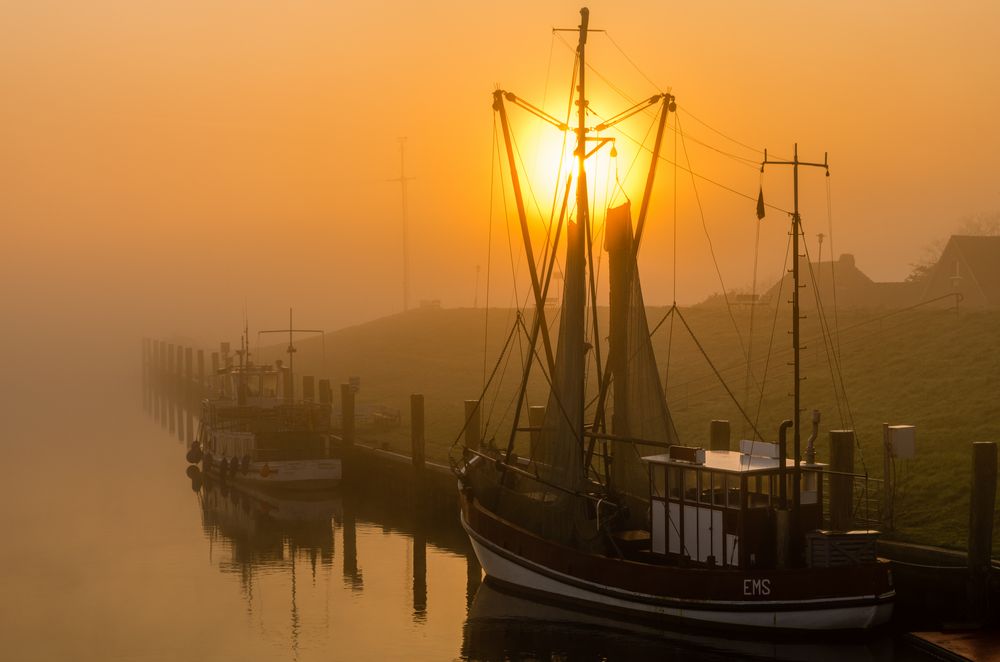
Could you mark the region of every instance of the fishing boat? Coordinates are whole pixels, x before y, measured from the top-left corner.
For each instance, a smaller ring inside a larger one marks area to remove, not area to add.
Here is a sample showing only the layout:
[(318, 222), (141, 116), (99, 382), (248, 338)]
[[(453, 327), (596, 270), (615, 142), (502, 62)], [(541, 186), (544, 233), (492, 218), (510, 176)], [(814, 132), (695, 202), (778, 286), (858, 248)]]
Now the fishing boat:
[[(894, 592), (889, 565), (875, 556), (877, 531), (824, 527), (824, 485), (829, 482), (828, 467), (816, 461), (812, 441), (818, 432), (818, 413), (803, 459), (799, 386), (798, 201), (792, 217), (793, 292), (794, 412), (769, 443), (759, 431), (737, 449), (704, 447), (711, 444), (680, 443), (655, 362), (637, 266), (637, 255), (646, 223), (668, 114), (677, 111), (673, 94), (660, 93), (592, 127), (586, 84), (589, 11), (582, 8), (574, 69), (575, 127), (501, 89), (494, 93), (494, 106), (503, 135), (535, 304), (531, 322), (520, 315), (509, 338), (521, 333), (528, 345), (508, 438), (476, 448), (467, 446), (457, 464), (462, 522), (489, 581), (513, 591), (637, 619), (714, 627), (798, 631), (865, 631), (886, 623), (892, 615)], [(630, 202), (606, 210), (604, 243), (608, 256), (610, 322), (608, 330), (598, 330), (587, 159), (610, 140), (597, 134), (627, 117), (652, 108), (657, 112), (655, 141), (634, 227)], [(518, 105), (575, 137), (575, 218), (567, 218), (568, 182), (550, 242), (536, 266), (507, 115), (507, 104)], [(561, 233), (565, 233), (562, 304), (556, 337), (549, 340), (545, 304)], [(525, 425), (521, 422), (533, 365), (549, 386), (546, 406)], [(597, 394), (587, 392), (588, 365), (597, 371)], [(602, 362), (599, 341), (608, 337), (607, 362)], [(803, 165), (795, 155), (795, 177)], [(524, 434), (530, 435), (530, 447), (524, 451)]]
[(342, 479), (342, 462), (340, 449), (331, 432), (331, 403), (295, 398), (293, 360), (295, 350), (292, 333), (320, 331), (293, 329), (290, 312), (289, 329), (261, 331), (289, 333), (288, 366), (279, 360), (272, 364), (256, 364), (251, 360), (248, 335), (245, 328), (237, 362), (220, 370), (213, 378), (213, 396), (203, 401), (197, 438), (188, 452), (188, 462), (200, 462), (205, 473), (223, 480), (255, 487), (288, 490), (322, 490), (336, 487)]

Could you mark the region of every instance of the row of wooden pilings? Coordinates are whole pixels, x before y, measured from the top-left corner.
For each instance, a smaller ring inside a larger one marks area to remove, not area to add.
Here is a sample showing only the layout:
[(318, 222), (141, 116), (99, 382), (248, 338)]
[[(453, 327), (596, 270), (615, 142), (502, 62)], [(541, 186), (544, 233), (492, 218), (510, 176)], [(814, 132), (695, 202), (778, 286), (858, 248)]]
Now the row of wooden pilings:
[[(190, 443), (195, 439), (197, 419), (200, 415), (200, 403), (209, 393), (212, 383), (211, 376), (233, 365), (234, 357), (229, 342), (220, 342), (219, 350), (208, 353), (209, 362), (206, 366), (206, 350), (146, 337), (141, 341), (142, 359), (142, 404), (144, 411), (172, 434), (176, 433), (179, 440)], [(302, 376), (302, 400), (333, 404), (331, 380)]]

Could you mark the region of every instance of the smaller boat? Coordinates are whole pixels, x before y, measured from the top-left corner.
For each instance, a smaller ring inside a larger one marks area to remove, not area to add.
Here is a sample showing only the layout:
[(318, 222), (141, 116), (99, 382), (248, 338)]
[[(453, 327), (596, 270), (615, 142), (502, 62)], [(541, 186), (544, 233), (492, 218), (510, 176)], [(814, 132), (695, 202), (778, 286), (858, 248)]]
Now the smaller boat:
[[(197, 462), (199, 458), (205, 473), (223, 480), (250, 486), (288, 490), (321, 490), (336, 487), (342, 479), (342, 463), (340, 447), (331, 434), (331, 403), (295, 399), (291, 363), (286, 367), (280, 359), (273, 364), (254, 364), (250, 359), (248, 338), (245, 331), (238, 364), (224, 368), (214, 376), (213, 397), (204, 400), (197, 438), (188, 453), (188, 460)], [(296, 351), (290, 340), (289, 353)]]

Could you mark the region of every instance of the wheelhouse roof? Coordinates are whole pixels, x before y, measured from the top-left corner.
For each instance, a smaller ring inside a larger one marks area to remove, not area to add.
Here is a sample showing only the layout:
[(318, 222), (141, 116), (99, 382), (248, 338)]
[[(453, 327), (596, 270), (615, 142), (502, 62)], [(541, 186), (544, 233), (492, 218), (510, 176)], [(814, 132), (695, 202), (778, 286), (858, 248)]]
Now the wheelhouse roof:
[[(686, 468), (707, 470), (735, 474), (758, 474), (771, 473), (779, 468), (779, 459), (775, 458), (744, 454), (738, 451), (718, 450), (705, 450), (705, 463), (693, 463), (670, 458), (669, 454), (660, 454), (649, 456), (645, 456), (641, 459), (650, 464), (674, 466)], [(825, 466), (821, 464), (810, 464), (800, 463), (800, 468), (804, 467), (815, 468)], [(785, 466), (790, 469), (794, 468), (794, 459), (786, 458)]]

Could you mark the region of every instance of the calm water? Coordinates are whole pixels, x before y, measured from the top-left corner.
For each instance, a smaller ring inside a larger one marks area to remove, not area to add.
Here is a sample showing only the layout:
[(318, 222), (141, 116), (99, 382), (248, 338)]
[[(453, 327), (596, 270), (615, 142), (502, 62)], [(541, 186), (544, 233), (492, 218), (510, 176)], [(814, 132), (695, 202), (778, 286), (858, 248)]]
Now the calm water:
[(49, 411), (39, 393), (14, 394), (5, 401), (3, 535), (0, 541), (0, 658), (24, 660), (216, 660), (549, 659), (572, 660), (629, 659), (917, 659), (890, 638), (841, 647), (731, 640), (636, 627), (511, 596), (481, 584), (479, 569), (452, 514), (423, 515), (403, 500), (346, 490), (305, 501), (263, 499), (203, 481), (187, 469), (178, 437), (143, 414), (131, 385), (95, 390)]

